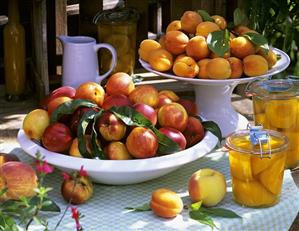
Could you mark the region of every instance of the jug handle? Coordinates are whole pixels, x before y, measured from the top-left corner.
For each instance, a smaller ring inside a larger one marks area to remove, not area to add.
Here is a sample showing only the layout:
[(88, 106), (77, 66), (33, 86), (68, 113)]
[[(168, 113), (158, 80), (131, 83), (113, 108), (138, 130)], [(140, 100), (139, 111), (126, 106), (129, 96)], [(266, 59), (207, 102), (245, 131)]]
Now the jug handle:
[(105, 48), (109, 50), (111, 52), (112, 56), (112, 64), (110, 68), (105, 74), (101, 75), (100, 75), (96, 78), (96, 82), (101, 83), (102, 79), (103, 80), (112, 72), (116, 65), (117, 58), (117, 54), (115, 48), (109, 44), (105, 43), (100, 43), (102, 44), (95, 44), (94, 47), (95, 52), (96, 52), (101, 48)]

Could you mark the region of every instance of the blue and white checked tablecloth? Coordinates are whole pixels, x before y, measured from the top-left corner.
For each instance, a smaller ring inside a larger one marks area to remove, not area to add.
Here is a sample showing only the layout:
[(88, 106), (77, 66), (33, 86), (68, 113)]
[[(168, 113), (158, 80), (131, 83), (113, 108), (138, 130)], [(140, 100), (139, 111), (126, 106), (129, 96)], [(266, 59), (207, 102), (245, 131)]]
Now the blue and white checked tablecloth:
[[(139, 230), (162, 231), (167, 230), (171, 231), (180, 230), (211, 230), (211, 228), (189, 218), (187, 210), (173, 219), (165, 219), (155, 216), (151, 211), (147, 212), (128, 212), (124, 207), (134, 207), (139, 206), (149, 201), (151, 196), (151, 192), (158, 188), (165, 187), (169, 188), (183, 196), (187, 195), (187, 186), (188, 180), (192, 173), (201, 168), (212, 168), (221, 172), (226, 176), (228, 187), (228, 192), (219, 207), (230, 209), (234, 211), (244, 218), (240, 219), (214, 218), (214, 221), (219, 230), (236, 231), (246, 230), (247, 231), (281, 231), (288, 230), (296, 217), (299, 210), (299, 191), (293, 180), (289, 170), (285, 170), (282, 193), (280, 203), (270, 208), (256, 209), (241, 207), (232, 200), (229, 166), (227, 153), (216, 151), (192, 163), (188, 164), (177, 170), (167, 175), (157, 179), (139, 184), (124, 186), (110, 186), (98, 184), (94, 185), (94, 196), (85, 204), (78, 206), (78, 210), (85, 216), (80, 220), (85, 231), (114, 231)], [(46, 178), (46, 185), (55, 188), (50, 193), (50, 197), (59, 204), (62, 210), (67, 206), (60, 193), (60, 185), (62, 181), (61, 174), (57, 171)], [(21, 160), (25, 162), (32, 162), (32, 158), (25, 154), (17, 144), (12, 145), (4, 144), (0, 144), (0, 152), (10, 152), (18, 155)], [(75, 224), (69, 211), (58, 229), (64, 231), (75, 230)], [(62, 214), (57, 215), (48, 215), (49, 226), (52, 230)], [(37, 225), (30, 230), (42, 230)]]

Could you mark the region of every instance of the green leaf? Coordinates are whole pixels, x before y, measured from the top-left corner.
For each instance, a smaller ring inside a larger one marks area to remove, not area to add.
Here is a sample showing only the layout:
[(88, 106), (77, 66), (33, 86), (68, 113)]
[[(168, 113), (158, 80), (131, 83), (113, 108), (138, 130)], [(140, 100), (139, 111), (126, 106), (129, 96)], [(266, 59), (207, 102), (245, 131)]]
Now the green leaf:
[(84, 99), (73, 99), (75, 100), (68, 101), (58, 106), (52, 113), (50, 118), (50, 122), (53, 123), (57, 122), (62, 115), (69, 115), (73, 114), (74, 111), (80, 107), (98, 108), (99, 109), (98, 105), (88, 100)]
[(217, 228), (213, 221), (211, 217), (210, 217), (206, 214), (200, 211), (201, 210), (193, 211), (193, 210), (189, 212), (189, 214), (190, 218), (191, 218), (203, 224), (210, 226), (212, 229)]
[(220, 143), (222, 140), (222, 134), (220, 129), (218, 125), (213, 121), (203, 121), (202, 124), (205, 130), (205, 131), (209, 131), (217, 137)]
[(235, 26), (242, 25), (247, 25), (248, 23), (248, 19), (246, 15), (243, 10), (239, 9), (241, 8), (237, 8), (234, 10), (233, 17), (234, 24)]
[(42, 206), (41, 211), (54, 212), (61, 212), (61, 209), (60, 208), (52, 199), (46, 198), (43, 203)]
[(97, 113), (96, 111), (91, 110), (86, 112), (82, 115), (82, 116), (78, 124), (77, 133), (78, 143), (78, 147), (81, 155), (85, 158), (91, 158), (93, 154), (88, 152), (86, 145), (85, 136), (86, 131), (89, 124), (92, 123), (94, 118)]
[(92, 144), (93, 153), (96, 158), (103, 159), (107, 159), (105, 154), (103, 150), (101, 148), (98, 140), (97, 137), (98, 134), (96, 130), (96, 123), (98, 119), (103, 113), (105, 111), (101, 110), (96, 114), (95, 115), (93, 121), (92, 128), (92, 132), (91, 136)]
[(228, 30), (226, 29), (224, 30), (216, 31), (209, 34), (207, 38), (207, 41), (209, 49), (221, 57), (224, 57), (224, 54), (229, 51), (229, 44), (230, 34)]
[(148, 128), (152, 126), (152, 123), (140, 113), (139, 113), (132, 108), (127, 106), (121, 106), (117, 107), (113, 106), (115, 107), (110, 108), (110, 112), (111, 112), (125, 123), (126, 125), (131, 126), (135, 126), (148, 127)]
[(19, 227), (18, 229), (17, 224), (16, 221), (10, 216), (8, 216), (0, 212), (0, 230), (7, 231), (19, 231)]
[(230, 218), (243, 218), (231, 210), (226, 209), (222, 208), (208, 208), (202, 207), (200, 210), (206, 214), (213, 216), (219, 217)]
[(200, 209), (202, 204), (202, 201), (200, 201), (198, 202), (192, 203), (190, 206), (190, 207), (192, 211), (196, 211)]
[(3, 188), (0, 192), (0, 197), (4, 195), (8, 190), (8, 188)]
[(214, 22), (214, 19), (208, 14), (209, 13), (204, 10), (197, 10), (197, 13), (202, 17), (203, 21), (207, 21)]
[(121, 106), (119, 107), (113, 107), (109, 110), (113, 113), (127, 125), (130, 126), (138, 126), (150, 128), (155, 134), (157, 136), (159, 145), (158, 149), (158, 153), (159, 155), (163, 155), (173, 153), (179, 151), (180, 149), (179, 145), (171, 139), (166, 136), (153, 126), (153, 124), (141, 114), (136, 111), (132, 108), (127, 106)]
[(135, 207), (127, 207), (124, 209), (129, 210), (133, 212), (138, 212), (151, 211), (151, 207), (150, 207), (149, 203), (146, 203), (141, 206)]
[(267, 40), (263, 35), (256, 33), (255, 33), (250, 32), (246, 33), (242, 36), (244, 37), (251, 41), (253, 44), (264, 49), (265, 52), (268, 53), (269, 49), (268, 41)]
[(154, 127), (152, 127), (153, 132), (154, 132), (158, 139), (159, 146), (158, 147), (158, 151), (157, 151), (159, 155), (164, 155), (173, 153), (179, 151), (180, 149), (179, 145), (171, 139), (165, 135), (160, 132), (159, 130)]

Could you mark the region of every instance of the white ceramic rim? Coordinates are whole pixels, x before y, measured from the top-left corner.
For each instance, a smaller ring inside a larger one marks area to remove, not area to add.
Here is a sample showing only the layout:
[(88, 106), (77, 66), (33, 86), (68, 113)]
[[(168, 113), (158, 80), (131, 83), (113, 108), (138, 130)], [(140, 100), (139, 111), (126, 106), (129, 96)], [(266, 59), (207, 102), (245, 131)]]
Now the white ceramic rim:
[(203, 140), (190, 148), (172, 154), (156, 157), (144, 159), (122, 160), (97, 160), (84, 158), (74, 157), (49, 151), (28, 138), (22, 129), (20, 129), (17, 136), (17, 139), (21, 147), (26, 153), (35, 158), (36, 151), (40, 151), (42, 156), (48, 163), (58, 167), (79, 170), (83, 165), (86, 171), (96, 172), (115, 173), (120, 172), (124, 173), (153, 171), (182, 165), (193, 161), (202, 157), (214, 149), (218, 142), (218, 138), (210, 132), (207, 131)]
[(244, 83), (248, 82), (257, 78), (263, 78), (268, 77), (274, 75), (283, 71), (288, 67), (290, 63), (290, 59), (288, 55), (284, 52), (276, 48), (272, 48), (275, 53), (280, 56), (280, 58), (277, 62), (266, 74), (258, 76), (250, 77), (243, 77), (235, 79), (216, 80), (210, 79), (202, 79), (194, 78), (180, 77), (172, 74), (168, 72), (160, 72), (152, 69), (150, 65), (146, 62), (140, 59), (139, 60), (139, 61), (143, 67), (147, 70), (160, 76), (164, 76), (165, 77), (182, 81), (185, 81), (193, 84), (208, 85), (220, 85), (233, 84), (237, 82), (240, 83)]

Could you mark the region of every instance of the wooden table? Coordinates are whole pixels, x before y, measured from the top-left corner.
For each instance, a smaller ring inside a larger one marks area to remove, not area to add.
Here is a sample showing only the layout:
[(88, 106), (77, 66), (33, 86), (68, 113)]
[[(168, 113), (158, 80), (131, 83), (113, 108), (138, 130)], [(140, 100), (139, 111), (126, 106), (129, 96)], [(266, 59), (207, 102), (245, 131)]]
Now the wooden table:
[[(0, 95), (0, 147), (2, 143), (7, 142), (18, 145), (16, 139), (17, 134), (18, 130), (22, 127), (22, 122), (26, 114), (33, 109), (37, 107), (38, 103), (35, 99), (29, 98), (23, 101), (19, 102), (9, 102), (5, 101), (4, 97)], [(237, 95), (233, 95), (232, 102), (233, 105), (236, 110), (237, 111), (247, 117), (249, 120), (252, 119), (252, 115), (253, 113), (251, 100), (243, 98), (242, 96)], [(299, 189), (299, 168), (296, 169), (292, 170), (292, 174), (295, 182)], [(295, 231), (299, 230), (299, 217), (298, 215), (289, 231)]]

